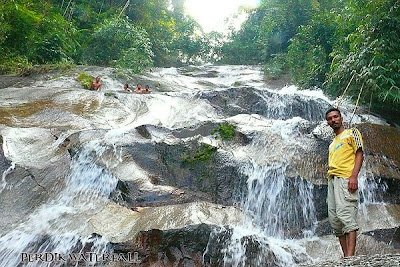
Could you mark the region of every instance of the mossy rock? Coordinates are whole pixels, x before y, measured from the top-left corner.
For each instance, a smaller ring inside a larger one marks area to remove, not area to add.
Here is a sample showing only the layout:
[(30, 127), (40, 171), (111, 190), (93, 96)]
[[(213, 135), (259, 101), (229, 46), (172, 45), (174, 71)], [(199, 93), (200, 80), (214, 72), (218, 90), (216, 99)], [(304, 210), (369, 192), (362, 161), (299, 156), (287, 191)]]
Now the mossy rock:
[(94, 78), (93, 77), (89, 75), (82, 71), (76, 79), (82, 86), (82, 87), (86, 89), (90, 89)]
[(235, 135), (236, 130), (236, 126), (229, 123), (221, 123), (221, 124), (210, 133), (212, 134), (216, 134), (220, 136), (222, 140), (231, 140)]
[(233, 84), (233, 86), (239, 86), (243, 84), (239, 81), (235, 81)]

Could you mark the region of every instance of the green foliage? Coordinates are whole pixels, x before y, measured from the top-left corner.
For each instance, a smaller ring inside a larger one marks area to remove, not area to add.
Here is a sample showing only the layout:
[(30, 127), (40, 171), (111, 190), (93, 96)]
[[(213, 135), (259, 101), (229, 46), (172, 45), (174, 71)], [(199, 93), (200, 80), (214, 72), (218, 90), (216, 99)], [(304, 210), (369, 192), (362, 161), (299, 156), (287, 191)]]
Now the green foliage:
[(0, 59), (0, 74), (4, 74), (8, 73), (13, 74), (19, 74), (21, 71), (32, 68), (32, 63), (30, 62), (26, 56), (13, 56), (15, 57), (4, 58)]
[(123, 68), (127, 68), (131, 69), (134, 73), (139, 73), (144, 69), (151, 67), (153, 62), (152, 61), (151, 57), (153, 54), (151, 50), (150, 51), (150, 46), (140, 45), (140, 44), (135, 47), (132, 47), (122, 52), (120, 57), (117, 61), (117, 66)]
[[(29, 3), (28, 1), (16, 0), (5, 4), (0, 8), (3, 13), (0, 19), (1, 33), (0, 42), (1, 52), (6, 55), (6, 58), (17, 58), (22, 57), (28, 59), (28, 61), (34, 64), (40, 64), (55, 63), (70, 58), (70, 55), (75, 52), (76, 44), (73, 39), (74, 29), (71, 24), (64, 19), (60, 14), (53, 12), (52, 7), (45, 0)], [(4, 56), (0, 61), (4, 62)]]
[(151, 58), (153, 55), (147, 33), (142, 29), (133, 26), (128, 19), (124, 18), (120, 19), (119, 18), (106, 21), (93, 35), (92, 38), (84, 52), (84, 60), (90, 64), (101, 65), (112, 65), (129, 68), (136, 72), (140, 72), (144, 68), (151, 66), (152, 62)]
[(232, 139), (235, 135), (236, 130), (236, 126), (233, 125), (229, 123), (221, 123), (220, 125), (213, 130), (212, 130), (211, 134), (216, 134), (220, 136), (222, 140), (228, 140)]
[(365, 15), (361, 20), (356, 30), (348, 36), (349, 53), (343, 53), (340, 51), (335, 52), (335, 58), (332, 62), (327, 86), (332, 92), (341, 93), (345, 87), (349, 84), (348, 95), (356, 96), (363, 89), (362, 97), (366, 103), (373, 101), (376, 107), (376, 102), (393, 102), (398, 108), (400, 105), (400, 45), (399, 41), (400, 35), (400, 3), (397, 1), (366, 1), (364, 8)]
[(153, 65), (162, 66), (180, 65), (183, 61), (193, 63), (208, 56), (209, 47), (205, 39), (199, 33), (202, 29), (193, 19), (185, 15), (182, 0), (151, 0), (147, 1), (131, 0), (125, 10), (126, 0), (102, 1), (76, 0), (72, 1), (56, 0), (39, 0), (35, 1), (21, 0), (10, 0), (0, 4), (0, 66), (2, 72), (15, 72), (24, 65), (49, 64), (72, 60), (76, 63), (87, 63), (99, 65), (129, 68), (136, 72)]
[(29, 61), (27, 57), (23, 56), (17, 56), (10, 58), (3, 58), (0, 67), (0, 74), (17, 74), (21, 76), (27, 76), (33, 74), (44, 73), (55, 70), (60, 71), (65, 71), (70, 69), (74, 66), (73, 62), (64, 60), (53, 64), (38, 65), (34, 65)]
[(302, 88), (319, 87), (324, 83), (329, 66), (332, 59), (331, 55), (336, 38), (335, 31), (337, 28), (337, 24), (332, 19), (332, 15), (328, 12), (316, 13), (309, 25), (300, 27), (298, 32), (293, 39), (288, 49), (287, 59), (291, 74), (295, 82)]
[(232, 32), (229, 37), (230, 41), (225, 43), (221, 49), (221, 62), (232, 64), (253, 64), (264, 63), (271, 60), (276, 54), (285, 53), (292, 37), (296, 34), (298, 27), (302, 25), (306, 25), (310, 20), (315, 4), (313, 0), (305, 0), (301, 1), (295, 0), (282, 1), (278, 0), (263, 0), (261, 6), (256, 10), (251, 12), (247, 20), (238, 32)]
[(267, 79), (273, 79), (271, 80), (279, 79), (282, 75), (286, 73), (288, 69), (286, 61), (287, 61), (286, 56), (286, 54), (280, 53), (281, 54), (274, 55), (274, 57), (265, 64), (263, 69)]
[(190, 153), (183, 153), (181, 156), (182, 161), (185, 163), (189, 163), (204, 162), (210, 160), (213, 156), (217, 149), (216, 147), (206, 144), (202, 144), (197, 150), (189, 154)]
[(261, 62), (265, 59), (263, 44), (259, 38), (261, 33), (260, 26), (265, 15), (265, 10), (261, 8), (249, 14), (248, 20), (243, 24), (241, 29), (237, 32), (231, 32), (229, 36), (229, 40), (221, 45), (219, 44), (219, 40), (223, 39), (223, 37), (217, 35), (213, 38), (217, 48), (216, 51), (218, 60), (220, 63), (231, 64), (256, 64)]
[(89, 75), (84, 72), (81, 72), (77, 78), (77, 81), (81, 84), (83, 88), (88, 89), (90, 89), (94, 78), (93, 77)]

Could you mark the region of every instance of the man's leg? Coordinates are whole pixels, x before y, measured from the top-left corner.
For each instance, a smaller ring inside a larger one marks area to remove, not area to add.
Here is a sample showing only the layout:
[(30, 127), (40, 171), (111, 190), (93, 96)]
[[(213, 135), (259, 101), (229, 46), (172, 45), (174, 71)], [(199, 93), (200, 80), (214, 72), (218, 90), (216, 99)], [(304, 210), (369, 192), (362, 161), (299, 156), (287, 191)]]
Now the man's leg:
[(356, 242), (356, 232), (359, 228), (357, 222), (358, 200), (358, 191), (351, 193), (348, 190), (348, 180), (344, 178), (339, 178), (336, 185), (335, 190), (337, 189), (337, 195), (335, 194), (337, 207), (336, 211), (338, 217), (343, 224), (343, 232), (345, 233), (344, 237), (346, 249), (344, 253), (344, 257), (349, 257), (354, 256), (355, 252)]
[[(357, 232), (356, 231), (352, 231), (345, 235), (346, 237), (347, 254), (347, 258), (348, 257), (354, 256), (355, 253), (356, 241)], [(346, 253), (345, 256), (346, 258)]]
[(344, 234), (346, 235), (338, 236), (339, 240), (343, 254), (344, 254), (344, 257), (348, 257), (348, 251), (347, 238), (348, 234)]
[(328, 210), (328, 216), (330, 224), (339, 240), (343, 253), (346, 257), (347, 253), (347, 245), (346, 238), (342, 231), (342, 229), (344, 226), (340, 220), (339, 219), (336, 212), (336, 208), (335, 191), (334, 180), (339, 178), (333, 177), (328, 182), (328, 194), (327, 198)]

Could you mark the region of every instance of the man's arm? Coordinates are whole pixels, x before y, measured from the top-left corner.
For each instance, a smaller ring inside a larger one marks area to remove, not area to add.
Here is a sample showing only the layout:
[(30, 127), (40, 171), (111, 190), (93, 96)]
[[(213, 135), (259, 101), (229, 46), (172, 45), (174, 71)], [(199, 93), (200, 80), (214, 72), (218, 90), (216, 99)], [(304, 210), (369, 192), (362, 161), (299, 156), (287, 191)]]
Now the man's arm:
[(351, 176), (349, 177), (348, 188), (351, 193), (355, 192), (358, 188), (358, 175), (362, 165), (363, 161), (364, 158), (362, 149), (360, 148), (356, 151), (355, 158), (355, 162), (353, 170)]

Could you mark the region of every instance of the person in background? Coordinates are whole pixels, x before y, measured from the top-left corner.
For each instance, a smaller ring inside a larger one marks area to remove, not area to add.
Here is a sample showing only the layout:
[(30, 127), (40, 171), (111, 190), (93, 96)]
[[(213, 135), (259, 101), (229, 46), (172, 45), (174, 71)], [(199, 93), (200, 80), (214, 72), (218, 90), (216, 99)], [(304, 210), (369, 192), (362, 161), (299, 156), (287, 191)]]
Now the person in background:
[(138, 82), (136, 89), (135, 88), (134, 93), (136, 93), (141, 94), (142, 92), (141, 84), (139, 83)]
[(133, 91), (130, 89), (128, 84), (124, 84), (124, 85), (123, 89), (126, 91), (131, 92)]
[(336, 136), (329, 147), (329, 151), (328, 190), (327, 198), (328, 210), (328, 216), (330, 224), (339, 240), (345, 258), (353, 256), (355, 253), (357, 230), (359, 229), (357, 218), (359, 196), (358, 195), (358, 176), (364, 159), (363, 152), (363, 143), (361, 133), (355, 128), (349, 129), (345, 129), (343, 125), (343, 118), (340, 111), (336, 108), (331, 108), (326, 113), (326, 120), (328, 124), (333, 130)]
[(148, 94), (151, 92), (150, 89), (149, 85), (145, 85), (145, 88), (143, 93)]
[(92, 82), (91, 86), (91, 90), (100, 91), (102, 85), (100, 79), (101, 81), (100, 76), (97, 76), (93, 82)]

